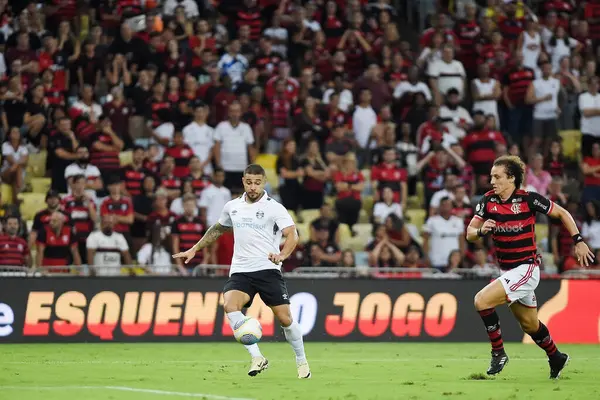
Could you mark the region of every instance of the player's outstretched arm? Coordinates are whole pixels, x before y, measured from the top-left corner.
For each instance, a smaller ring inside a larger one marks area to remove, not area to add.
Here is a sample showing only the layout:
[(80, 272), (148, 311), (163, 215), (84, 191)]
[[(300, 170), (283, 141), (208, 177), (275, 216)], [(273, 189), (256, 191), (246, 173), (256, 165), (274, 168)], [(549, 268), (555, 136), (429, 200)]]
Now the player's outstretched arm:
[(196, 244), (186, 251), (184, 252), (177, 253), (172, 256), (175, 259), (181, 258), (185, 258), (185, 264), (186, 264), (193, 259), (197, 251), (199, 251), (209, 246), (213, 243), (224, 233), (231, 230), (233, 227), (224, 226), (217, 222), (209, 228), (201, 239)]
[(575, 221), (570, 213), (562, 207), (555, 203), (553, 203), (550, 211), (548, 214), (550, 217), (560, 219), (564, 226), (569, 232), (574, 240), (575, 246), (574, 252), (580, 265), (584, 267), (587, 267), (594, 262), (594, 254), (588, 247), (580, 233)]

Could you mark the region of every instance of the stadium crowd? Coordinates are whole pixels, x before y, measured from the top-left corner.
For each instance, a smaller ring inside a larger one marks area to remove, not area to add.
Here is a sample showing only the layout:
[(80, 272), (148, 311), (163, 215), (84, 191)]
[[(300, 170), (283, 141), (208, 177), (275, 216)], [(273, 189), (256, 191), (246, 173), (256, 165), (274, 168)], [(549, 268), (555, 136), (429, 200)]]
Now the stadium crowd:
[[(600, 1), (552, 0), (528, 6), (519, 1), (439, 1), (417, 43), (400, 36), (399, 26), (404, 10), (388, 0), (315, 1), (117, 0), (53, 0), (46, 2), (0, 0), (0, 82), (2, 149), (2, 235), (0, 239), (0, 266), (42, 266), (48, 272), (68, 272), (71, 265), (90, 265), (88, 273), (121, 274), (119, 266), (136, 264), (150, 273), (171, 273), (171, 253), (190, 247), (217, 218), (224, 204), (242, 191), (241, 174), (248, 163), (256, 162), (267, 168), (269, 194), (278, 197), (297, 219), (302, 245), (284, 265), (286, 272), (300, 266), (352, 266), (434, 268), (444, 272), (486, 274), (496, 269), (492, 243), (467, 244), (463, 236), (477, 200), (490, 188), (489, 173), (494, 158), (506, 154), (520, 155), (527, 163), (526, 189), (537, 192), (568, 208), (575, 216), (590, 247), (600, 252), (600, 101), (597, 60), (600, 35)], [(579, 268), (572, 256), (572, 239), (558, 221), (539, 220), (537, 229), (546, 270), (557, 272)], [(198, 255), (192, 264), (229, 265), (233, 250), (233, 236), (225, 233), (213, 247)], [(191, 273), (180, 263), (172, 271), (183, 275)]]

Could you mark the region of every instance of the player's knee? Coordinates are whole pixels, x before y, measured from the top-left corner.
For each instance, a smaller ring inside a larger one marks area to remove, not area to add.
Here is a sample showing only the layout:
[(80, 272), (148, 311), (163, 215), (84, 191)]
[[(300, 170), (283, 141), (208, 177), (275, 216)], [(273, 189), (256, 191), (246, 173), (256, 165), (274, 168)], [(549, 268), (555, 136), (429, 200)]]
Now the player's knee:
[(526, 320), (520, 321), (520, 324), (522, 331), (530, 335), (535, 333), (538, 331), (539, 327), (539, 322), (536, 318), (535, 320)]
[(287, 327), (291, 325), (293, 321), (293, 319), (291, 313), (287, 312), (282, 312), (278, 313), (277, 317), (282, 327)]
[(474, 300), (474, 306), (477, 311), (486, 310), (484, 309), (490, 308), (486, 306), (485, 298), (481, 290), (475, 295)]
[(224, 299), (224, 302), (223, 307), (225, 312), (228, 313), (232, 312), (241, 311), (244, 305), (240, 305), (238, 301), (229, 297)]

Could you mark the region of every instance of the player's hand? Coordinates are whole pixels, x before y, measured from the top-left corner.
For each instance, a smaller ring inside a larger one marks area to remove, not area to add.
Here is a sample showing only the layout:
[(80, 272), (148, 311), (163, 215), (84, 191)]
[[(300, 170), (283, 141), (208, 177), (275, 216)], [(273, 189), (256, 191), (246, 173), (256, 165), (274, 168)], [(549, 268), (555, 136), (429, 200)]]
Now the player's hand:
[(188, 262), (193, 259), (196, 253), (196, 251), (195, 246), (184, 252), (182, 252), (172, 255), (173, 260), (174, 259), (181, 259), (185, 258), (185, 264), (186, 264), (190, 263)]
[(594, 262), (595, 255), (589, 248), (585, 242), (580, 242), (575, 245), (575, 254), (580, 265), (584, 267), (588, 267), (592, 263)]
[(274, 263), (274, 264), (278, 264), (284, 261), (285, 259), (285, 257), (284, 257), (280, 254), (269, 253), (268, 257), (270, 261)]
[(486, 220), (481, 228), (480, 227), (481, 233), (483, 233), (485, 235), (492, 231), (496, 228), (496, 221), (489, 219), (487, 220)]

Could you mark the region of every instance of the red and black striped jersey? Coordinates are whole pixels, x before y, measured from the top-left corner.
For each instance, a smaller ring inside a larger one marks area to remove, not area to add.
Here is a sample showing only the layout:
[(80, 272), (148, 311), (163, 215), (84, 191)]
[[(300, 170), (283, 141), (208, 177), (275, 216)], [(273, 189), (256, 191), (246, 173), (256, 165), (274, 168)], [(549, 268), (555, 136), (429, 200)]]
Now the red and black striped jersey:
[(208, 176), (203, 175), (199, 177), (190, 176), (189, 179), (191, 179), (192, 189), (194, 194), (198, 197), (199, 197), (204, 189), (208, 187), (211, 183), (211, 178)]
[(37, 243), (44, 246), (44, 251), (42, 263), (42, 266), (68, 266), (72, 261), (72, 256), (71, 249), (77, 246), (77, 242), (71, 226), (65, 225), (62, 227), (60, 231), (56, 232), (48, 225), (38, 232)]
[(373, 166), (371, 169), (371, 181), (378, 181), (378, 190), (381, 192), (384, 188), (389, 187), (394, 193), (394, 201), (400, 201), (401, 183), (407, 181), (408, 175), (406, 169), (398, 167), (396, 163), (388, 164), (384, 162)]
[(488, 175), (496, 158), (496, 144), (507, 144), (503, 136), (500, 132), (484, 129), (482, 130), (474, 130), (468, 133), (462, 140), (462, 145), (466, 154), (466, 161), (473, 167), (475, 175)]
[(497, 26), (503, 37), (505, 45), (509, 45), (516, 42), (520, 34), (524, 31), (525, 27), (525, 20), (522, 18), (510, 18), (502, 16), (498, 18), (498, 22)]
[[(128, 197), (121, 196), (119, 199), (114, 199), (109, 196), (102, 203), (100, 208), (100, 212), (101, 216), (109, 214), (113, 214), (118, 216), (125, 217), (133, 214), (134, 212), (133, 205), (131, 199)], [(121, 233), (128, 233), (130, 229), (130, 224), (117, 223), (115, 227), (114, 231)]]
[(131, 164), (122, 169), (122, 178), (126, 189), (128, 193), (131, 197), (139, 195), (142, 193), (142, 184), (145, 177), (149, 175), (153, 175), (151, 171), (143, 167), (137, 169)]
[(261, 13), (259, 7), (243, 10), (238, 11), (236, 15), (236, 25), (238, 29), (247, 24), (250, 28), (250, 40), (255, 41), (259, 39), (262, 29), (262, 18)]
[(95, 223), (90, 214), (90, 206), (94, 209), (96, 208), (95, 203), (87, 198), (88, 197), (77, 198), (73, 195), (69, 195), (62, 200), (64, 212), (70, 215), (71, 225), (73, 226), (76, 239), (80, 242), (85, 242), (90, 233), (94, 230)]
[(291, 114), (292, 110), (292, 105), (291, 101), (285, 98), (281, 97), (277, 97), (272, 99), (271, 104), (271, 126), (278, 128), (287, 128), (289, 125), (288, 120)]
[[(177, 235), (179, 238), (179, 246), (180, 252), (190, 248), (194, 245), (202, 238), (206, 230), (206, 226), (199, 217), (189, 218), (185, 216), (182, 216), (173, 222), (171, 230), (172, 235)], [(192, 265), (203, 263), (203, 253), (199, 251), (192, 260)]]
[(182, 180), (174, 175), (169, 175), (171, 176), (161, 176), (160, 179), (160, 186), (161, 186), (168, 190), (180, 190), (181, 192), (182, 186)]
[(90, 163), (98, 167), (102, 171), (114, 171), (120, 169), (119, 151), (99, 149), (96, 145), (103, 144), (109, 146), (113, 146), (113, 141), (110, 135), (103, 132), (98, 132), (90, 136), (88, 148), (90, 149)]
[(5, 266), (27, 266), (26, 262), (30, 254), (29, 247), (26, 240), (19, 236), (11, 236), (2, 234), (4, 235), (0, 235), (0, 265)]
[(455, 30), (460, 48), (460, 50), (457, 58), (461, 61), (467, 70), (471, 70), (475, 68), (477, 64), (477, 52), (475, 46), (481, 32), (481, 29), (476, 20), (462, 20), (457, 23)]
[(152, 121), (152, 127), (157, 128), (161, 123), (157, 113), (160, 110), (170, 110), (171, 104), (165, 99), (159, 100), (152, 98), (149, 103), (150, 107), (151, 116), (150, 117)]
[[(44, 227), (48, 226), (50, 219), (51, 215), (53, 212), (46, 208), (46, 209), (39, 211), (34, 217), (32, 228), (33, 231), (37, 231), (39, 233)], [(65, 223), (69, 223), (69, 217), (63, 210), (57, 210), (65, 215)]]
[(501, 269), (505, 270), (514, 268), (524, 264), (536, 262), (537, 250), (535, 235), (536, 212), (550, 214), (554, 206), (552, 201), (536, 193), (518, 189), (504, 202), (492, 190), (486, 193), (477, 205), (474, 218), (484, 221), (490, 219), (496, 221), (496, 227), (492, 234), (493, 241), (498, 262)]
[(57, 105), (65, 106), (65, 101), (64, 90), (54, 84), (50, 86), (44, 84), (44, 95), (48, 102), (52, 106), (59, 106)]
[(503, 85), (508, 87), (508, 95), (510, 100), (513, 105), (523, 105), (525, 102), (525, 96), (530, 84), (535, 78), (535, 74), (533, 70), (525, 67), (518, 69), (513, 69), (506, 74), (503, 81)]
[(557, 159), (551, 159), (546, 162), (546, 165), (544, 169), (546, 170), (554, 177), (556, 176), (561, 177), (564, 175), (564, 171), (565, 163), (562, 157), (562, 156)]
[(181, 178), (187, 177), (190, 173), (189, 164), (191, 159), (194, 155), (193, 150), (186, 144), (180, 146), (172, 146), (166, 149), (165, 155), (173, 157), (175, 162), (175, 167), (173, 173), (174, 177)]

